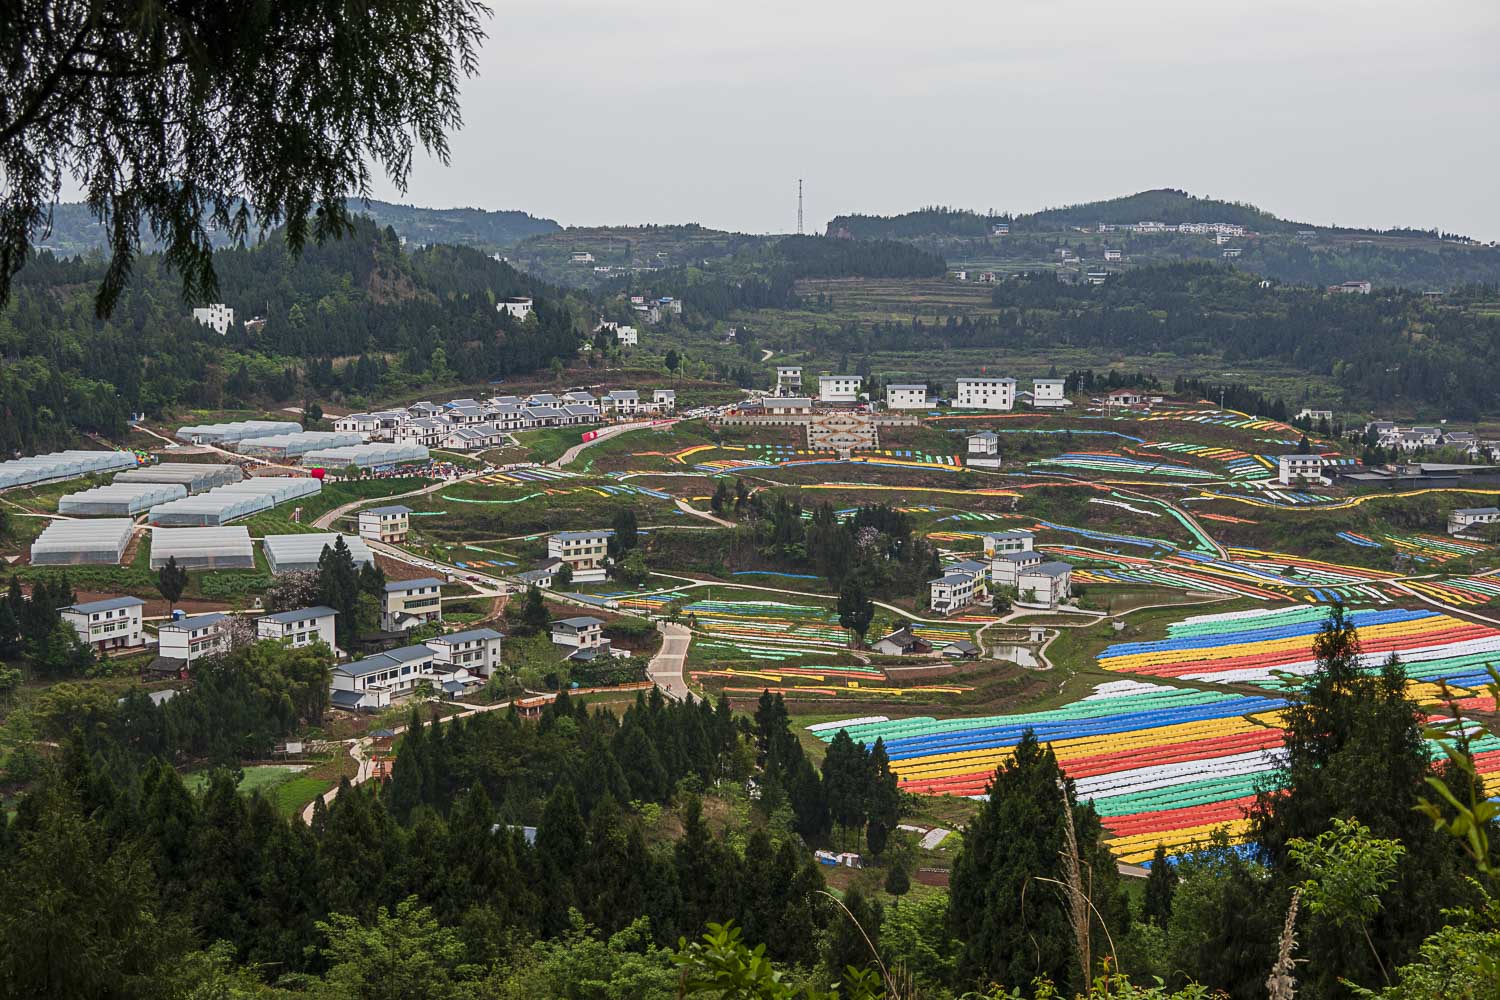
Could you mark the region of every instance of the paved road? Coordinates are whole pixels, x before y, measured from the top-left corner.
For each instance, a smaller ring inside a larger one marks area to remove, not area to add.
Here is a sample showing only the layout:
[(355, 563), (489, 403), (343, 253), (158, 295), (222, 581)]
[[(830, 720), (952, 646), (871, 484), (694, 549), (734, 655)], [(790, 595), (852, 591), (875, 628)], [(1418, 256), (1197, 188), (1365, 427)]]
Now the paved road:
[(692, 639), (691, 630), (684, 626), (665, 622), (658, 622), (658, 630), (663, 634), (663, 644), (659, 653), (651, 659), (647, 669), (648, 676), (666, 696), (676, 701), (692, 697), (683, 677), (684, 662)]
[(313, 522), (313, 526), (322, 530), (330, 530), (335, 522), (360, 507), (377, 504), (384, 505), (403, 498), (423, 495), (473, 479), (486, 474), (481, 471), (453, 479), (442, 479), (420, 488), (389, 496), (364, 498), (346, 503), (323, 514)]
[(548, 465), (554, 468), (560, 469), (565, 467), (576, 459), (581, 452), (585, 449), (624, 432), (654, 426), (650, 421), (606, 426), (598, 431), (595, 437), (587, 441), (583, 441), (569, 448), (557, 459)]
[(696, 508), (683, 499), (676, 499), (675, 503), (678, 509), (685, 513), (708, 521), (719, 527), (735, 527), (734, 522), (729, 521), (710, 513)]

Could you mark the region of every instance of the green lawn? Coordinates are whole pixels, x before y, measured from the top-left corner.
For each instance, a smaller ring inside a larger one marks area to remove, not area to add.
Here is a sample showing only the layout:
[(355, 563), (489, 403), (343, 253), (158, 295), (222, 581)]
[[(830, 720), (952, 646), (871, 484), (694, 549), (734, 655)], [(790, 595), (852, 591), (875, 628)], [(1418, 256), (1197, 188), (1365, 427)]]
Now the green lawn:
[[(336, 783), (330, 779), (313, 777), (288, 765), (257, 765), (244, 768), (238, 789), (241, 794), (248, 795), (258, 792), (266, 796), (282, 815), (292, 816)], [(207, 788), (210, 771), (199, 771), (184, 775), (184, 784), (190, 792), (199, 793)]]

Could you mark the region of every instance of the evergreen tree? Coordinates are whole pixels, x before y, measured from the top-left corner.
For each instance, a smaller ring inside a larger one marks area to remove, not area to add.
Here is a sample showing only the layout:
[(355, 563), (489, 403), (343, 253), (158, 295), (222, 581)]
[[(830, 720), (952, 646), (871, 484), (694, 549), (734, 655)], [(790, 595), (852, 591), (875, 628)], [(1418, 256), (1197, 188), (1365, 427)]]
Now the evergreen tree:
[(613, 534), (609, 540), (608, 546), (610, 558), (618, 561), (635, 549), (638, 543), (638, 531), (636, 514), (632, 508), (621, 506), (615, 513), (612, 524)]
[(867, 754), (863, 746), (854, 742), (846, 730), (840, 729), (828, 746), (822, 768), (824, 794), (832, 820), (846, 830), (863, 826), (867, 815), (869, 796), (869, 770)]
[(334, 609), (338, 614), (335, 625), (337, 643), (342, 646), (348, 646), (354, 637), (357, 619), (357, 602), (360, 592), (360, 577), (351, 553), (341, 534), (333, 544), (324, 546), (318, 562), (317, 599), (320, 604)]
[(864, 639), (874, 616), (874, 605), (869, 599), (862, 583), (854, 576), (850, 576), (841, 587), (837, 603), (838, 623), (853, 634), (853, 645), (858, 648), (863, 645)]
[(845, 894), (842, 907), (835, 907), (830, 919), (828, 940), (826, 945), (825, 964), (829, 977), (841, 976), (847, 968), (863, 969), (875, 962), (879, 953), (880, 926), (883, 918), (883, 908), (879, 902), (870, 900), (856, 883)]
[(547, 935), (560, 933), (567, 927), (567, 910), (578, 905), (574, 874), (587, 857), (588, 846), (587, 829), (579, 809), (576, 794), (570, 781), (561, 781), (548, 799), (536, 834), (536, 856), (540, 884), (546, 887), (543, 897), (542, 928)]
[(867, 828), (867, 846), (876, 857), (883, 855), (889, 835), (895, 830), (900, 817), (901, 799), (898, 776), (891, 770), (888, 756), (882, 737), (877, 739), (868, 757)]
[(164, 565), (157, 571), (156, 588), (169, 605), (169, 614), (175, 607), (176, 602), (180, 599), (187, 586), (189, 580), (187, 571), (179, 566), (174, 556), (170, 556)]
[(1154, 853), (1144, 893), (1143, 906), (1143, 917), (1163, 928), (1167, 926), (1172, 907), (1172, 897), (1178, 883), (1178, 875), (1176, 869), (1168, 859), (1163, 845), (1158, 843)]

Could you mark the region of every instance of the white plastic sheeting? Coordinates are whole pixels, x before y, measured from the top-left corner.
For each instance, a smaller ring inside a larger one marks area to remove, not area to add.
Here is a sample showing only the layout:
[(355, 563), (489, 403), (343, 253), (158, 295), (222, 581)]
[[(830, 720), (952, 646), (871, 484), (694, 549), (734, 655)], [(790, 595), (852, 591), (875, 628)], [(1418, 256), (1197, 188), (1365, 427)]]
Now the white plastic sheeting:
[(158, 569), (174, 556), (178, 565), (188, 569), (230, 569), (253, 568), (255, 563), (253, 546), (247, 528), (243, 526), (224, 527), (172, 528), (153, 528), (150, 564), (152, 569)]
[(128, 518), (89, 520), (54, 520), (33, 542), (31, 550), (31, 564), (38, 565), (119, 564), (130, 540), (135, 524)]
[(132, 468), (138, 463), (132, 452), (69, 450), (0, 462), (0, 489), (78, 477), (86, 474)]
[(127, 470), (116, 475), (114, 483), (153, 483), (176, 484), (183, 486), (189, 494), (198, 494), (215, 487), (239, 482), (245, 477), (239, 466), (223, 464), (174, 463), (166, 462)]
[(429, 451), (425, 446), (403, 443), (372, 443), (309, 451), (301, 457), (301, 464), (305, 466), (338, 469), (353, 466), (367, 468), (410, 463), (425, 463), (429, 458)]
[[(291, 572), (316, 570), (324, 547), (336, 545), (339, 533), (298, 533), (300, 534), (268, 535), (263, 538), (263, 549), (270, 571), (275, 574)], [(344, 535), (344, 540), (357, 567), (373, 561), (373, 556), (364, 540), (358, 536)]]
[(293, 458), (314, 450), (362, 444), (367, 438), (364, 434), (352, 432), (304, 431), (293, 433), (251, 438), (237, 443), (234, 449), (244, 454), (272, 458)]
[(131, 516), (156, 505), (187, 496), (187, 490), (183, 485), (154, 483), (116, 483), (62, 496), (58, 503), (58, 513), (77, 516)]
[(268, 477), (251, 477), (238, 483), (216, 488), (200, 494), (158, 505), (150, 510), (149, 519), (152, 524), (166, 526), (211, 526), (220, 525), (273, 507), (286, 501), (317, 493), (321, 490), (321, 481), (308, 477)]
[(196, 444), (227, 444), (250, 438), (297, 432), (301, 430), (301, 424), (288, 421), (247, 420), (180, 427), (175, 435), (179, 440)]

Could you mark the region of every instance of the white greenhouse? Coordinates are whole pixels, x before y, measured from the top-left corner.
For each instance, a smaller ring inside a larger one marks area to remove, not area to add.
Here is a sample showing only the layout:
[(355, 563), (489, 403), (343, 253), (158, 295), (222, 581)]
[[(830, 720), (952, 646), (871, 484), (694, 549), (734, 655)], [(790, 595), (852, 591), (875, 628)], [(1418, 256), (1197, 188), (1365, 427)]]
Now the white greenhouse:
[(231, 422), (183, 426), (175, 434), (179, 440), (193, 444), (231, 444), (245, 439), (297, 432), (301, 430), (301, 424), (288, 421), (247, 420)]
[[(296, 534), (270, 535), (263, 537), (263, 549), (269, 569), (274, 574), (316, 570), (324, 546), (334, 546), (339, 535), (335, 533), (298, 533)], [(364, 540), (358, 536), (344, 535), (344, 540), (357, 567), (373, 562), (373, 556)]]
[(429, 451), (425, 446), (403, 443), (368, 443), (343, 447), (315, 450), (304, 454), (301, 459), (301, 465), (337, 470), (351, 466), (362, 468), (377, 468), (402, 464), (425, 463), (429, 458)]
[(129, 544), (135, 524), (128, 518), (92, 520), (55, 520), (33, 541), (31, 549), (31, 564), (38, 565), (119, 564)]
[(149, 519), (153, 525), (185, 527), (221, 525), (273, 507), (283, 502), (318, 493), (321, 489), (321, 481), (308, 477), (268, 477), (251, 477), (238, 483), (215, 488), (204, 493), (158, 505), (150, 510)]
[(295, 458), (313, 450), (361, 444), (366, 440), (365, 435), (357, 432), (304, 431), (247, 439), (235, 444), (235, 449), (243, 454), (281, 460)]
[(114, 479), (115, 483), (150, 483), (177, 484), (183, 486), (189, 495), (201, 493), (209, 489), (238, 482), (245, 477), (239, 466), (225, 464), (173, 463), (169, 462), (143, 466), (118, 473)]
[(0, 462), (0, 489), (75, 478), (92, 473), (132, 468), (137, 464), (136, 456), (131, 452), (71, 450)]
[(186, 488), (182, 485), (154, 483), (121, 483), (117, 482), (60, 497), (57, 510), (61, 514), (79, 516), (132, 516), (157, 505), (188, 496)]
[(243, 526), (224, 527), (172, 528), (153, 528), (150, 563), (151, 569), (160, 569), (171, 558), (175, 558), (178, 566), (188, 569), (201, 570), (253, 568), (255, 564), (253, 547), (247, 528)]

